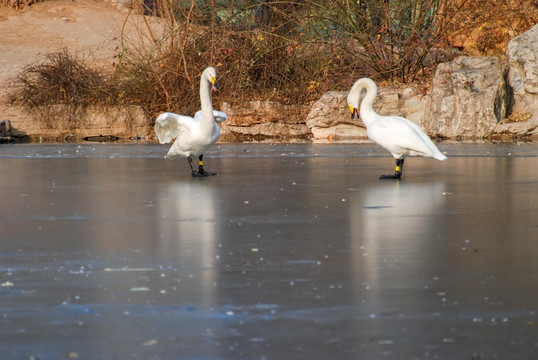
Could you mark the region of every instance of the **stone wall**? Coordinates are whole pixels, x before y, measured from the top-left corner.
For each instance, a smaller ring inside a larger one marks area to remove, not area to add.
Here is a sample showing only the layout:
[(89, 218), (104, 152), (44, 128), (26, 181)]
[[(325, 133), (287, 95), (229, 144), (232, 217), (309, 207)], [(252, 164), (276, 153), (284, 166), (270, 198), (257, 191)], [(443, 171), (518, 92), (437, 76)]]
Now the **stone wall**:
[(275, 139), (281, 140), (310, 139), (310, 130), (305, 123), (305, 118), (309, 109), (309, 105), (289, 105), (274, 101), (246, 101), (239, 104), (223, 103), (219, 110), (225, 112), (229, 117), (227, 121), (221, 124), (221, 141), (245, 141)]
[[(75, 140), (80, 140), (86, 137), (108, 136), (117, 137), (122, 139), (137, 138), (145, 139), (154, 138), (153, 128), (149, 123), (145, 114), (141, 108), (137, 106), (114, 106), (106, 108), (88, 107), (74, 127), (67, 124), (50, 124), (47, 126), (45, 122), (37, 120), (38, 113), (30, 113), (24, 109), (19, 107), (7, 107), (2, 109), (2, 117), (10, 120), (13, 127), (19, 130), (26, 132), (35, 141), (45, 140), (54, 141), (62, 141), (66, 139)], [(57, 119), (53, 121), (60, 121), (61, 123), (62, 119)]]

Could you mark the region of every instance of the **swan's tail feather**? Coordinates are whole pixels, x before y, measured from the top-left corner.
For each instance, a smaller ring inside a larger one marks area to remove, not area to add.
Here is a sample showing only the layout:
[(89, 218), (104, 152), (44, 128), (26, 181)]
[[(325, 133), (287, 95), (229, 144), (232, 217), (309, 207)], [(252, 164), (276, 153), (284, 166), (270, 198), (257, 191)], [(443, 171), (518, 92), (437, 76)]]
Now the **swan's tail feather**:
[(447, 159), (447, 156), (442, 153), (434, 143), (430, 140), (432, 148), (432, 157), (438, 160), (443, 161)]

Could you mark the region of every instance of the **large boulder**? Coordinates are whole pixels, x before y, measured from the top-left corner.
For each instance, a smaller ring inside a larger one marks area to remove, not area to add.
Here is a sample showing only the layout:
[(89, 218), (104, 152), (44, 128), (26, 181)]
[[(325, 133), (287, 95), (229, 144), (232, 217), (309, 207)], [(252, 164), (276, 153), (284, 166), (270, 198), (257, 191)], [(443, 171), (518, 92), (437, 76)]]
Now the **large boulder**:
[(499, 134), (511, 134), (514, 136), (527, 136), (538, 137), (538, 25), (536, 25), (528, 31), (512, 39), (508, 45), (507, 52), (509, 67), (508, 81), (513, 90), (513, 104), (511, 116), (500, 124), (494, 131)]
[(520, 95), (533, 94), (538, 95), (538, 24), (528, 31), (510, 40), (507, 50), (507, 54), (509, 61), (510, 68), (509, 73), (509, 82), (513, 89), (515, 95)]
[[(361, 120), (351, 120), (350, 113), (346, 100), (349, 91), (330, 91), (323, 95), (312, 107), (307, 117), (306, 124), (311, 130), (315, 140), (322, 141), (335, 141), (358, 140), (367, 139), (366, 130), (365, 126)], [(396, 115), (405, 117), (417, 123), (422, 119), (427, 98), (424, 94), (423, 89), (413, 86), (405, 88), (385, 87), (378, 88), (378, 97), (374, 105), (374, 109), (381, 115)]]
[(313, 104), (306, 118), (306, 124), (312, 133), (314, 140), (321, 141), (325, 140), (328, 141), (366, 138), (366, 130), (364, 124), (360, 121), (352, 121), (346, 99), (348, 92), (336, 91), (329, 91), (323, 95), (320, 99)]
[(508, 74), (508, 65), (504, 62), (495, 57), (459, 57), (450, 62), (439, 64), (433, 82), (430, 100), (427, 105), (425, 115), (420, 124), (428, 134), (435, 135), (446, 138), (483, 138), (491, 135), (494, 129), (501, 120), (506, 117), (511, 102), (510, 89), (506, 81)]

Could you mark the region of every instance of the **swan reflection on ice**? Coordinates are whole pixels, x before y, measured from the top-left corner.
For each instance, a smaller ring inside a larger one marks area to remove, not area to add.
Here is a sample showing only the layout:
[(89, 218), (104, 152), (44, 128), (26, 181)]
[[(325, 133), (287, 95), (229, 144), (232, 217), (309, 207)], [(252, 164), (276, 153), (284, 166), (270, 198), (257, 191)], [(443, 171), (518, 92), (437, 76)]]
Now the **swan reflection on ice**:
[[(190, 181), (176, 181), (159, 187), (158, 201), (159, 225), (158, 243), (159, 251), (175, 258), (178, 267), (182, 268), (199, 270), (213, 267), (218, 249), (218, 241), (217, 220), (220, 215), (218, 192), (214, 189), (212, 184), (207, 182)], [(200, 279), (188, 284), (193, 288), (189, 289), (190, 292), (199, 294), (205, 304), (210, 305), (214, 303), (216, 294), (214, 285), (216, 271), (200, 271)]]
[[(361, 279), (366, 279), (368, 286), (372, 290), (367, 293), (375, 302), (376, 293), (375, 289), (392, 284), (396, 286), (415, 286), (417, 281), (429, 271), (421, 267), (421, 257), (425, 257), (436, 245), (437, 238), (432, 238), (430, 234), (435, 234), (442, 216), (441, 212), (445, 199), (445, 182), (421, 183), (398, 183), (383, 183), (382, 187), (369, 188), (362, 192), (363, 196), (356, 197), (350, 214), (352, 218), (350, 222), (351, 230), (352, 263), (355, 268), (353, 273), (360, 274)], [(403, 266), (399, 271), (394, 271), (397, 263), (407, 262), (413, 266)], [(357, 297), (364, 297), (361, 286), (357, 286)]]

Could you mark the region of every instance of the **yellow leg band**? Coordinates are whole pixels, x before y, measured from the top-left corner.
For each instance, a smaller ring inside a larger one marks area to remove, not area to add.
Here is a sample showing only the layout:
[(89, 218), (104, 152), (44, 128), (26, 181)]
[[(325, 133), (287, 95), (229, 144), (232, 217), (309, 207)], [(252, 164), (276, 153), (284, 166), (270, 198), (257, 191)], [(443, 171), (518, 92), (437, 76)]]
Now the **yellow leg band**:
[(199, 161), (199, 166), (203, 166), (203, 161)]
[(400, 172), (400, 170), (401, 170), (399, 166), (396, 166), (395, 170), (396, 172)]

